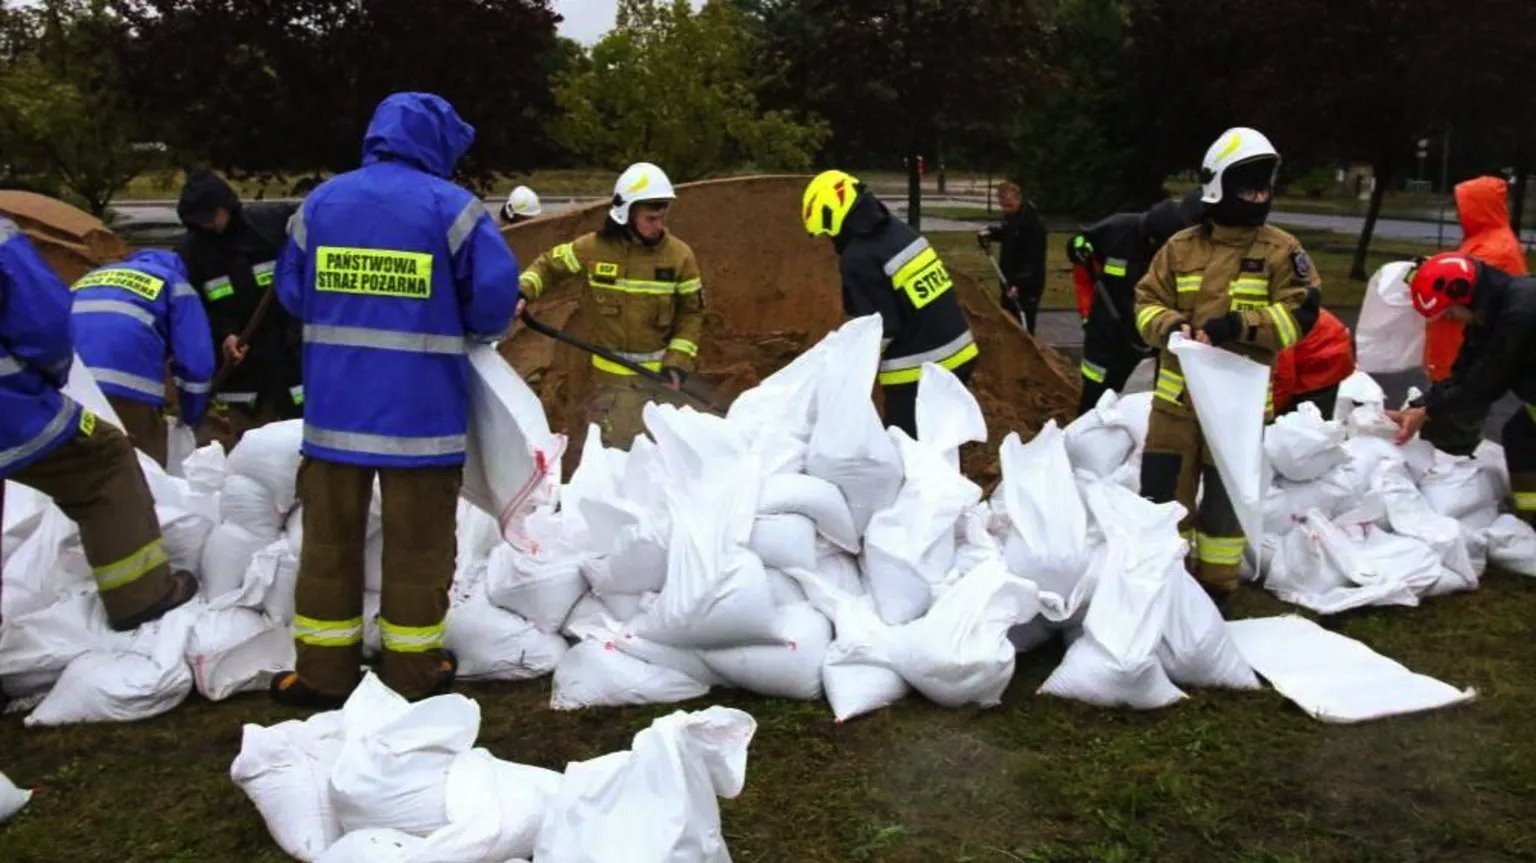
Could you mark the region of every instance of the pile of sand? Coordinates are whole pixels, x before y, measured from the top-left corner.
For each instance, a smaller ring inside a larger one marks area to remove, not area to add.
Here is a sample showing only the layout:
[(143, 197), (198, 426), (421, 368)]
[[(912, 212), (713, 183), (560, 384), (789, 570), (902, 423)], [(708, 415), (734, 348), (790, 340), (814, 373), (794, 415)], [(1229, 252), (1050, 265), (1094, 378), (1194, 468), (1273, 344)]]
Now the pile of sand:
[(129, 246), (94, 216), (56, 199), (30, 192), (6, 190), (0, 192), (0, 212), (15, 221), (56, 274), (67, 283), (73, 283), (94, 268), (122, 260), (129, 254)]
[[(704, 275), (707, 319), (696, 380), (718, 409), (725, 409), (735, 396), (785, 364), (843, 322), (838, 267), (829, 242), (808, 238), (797, 217), (806, 176), (771, 176), (708, 181), (679, 187), (679, 198), (669, 216), (669, 229), (693, 247)], [(988, 421), (990, 441), (963, 454), (966, 475), (988, 487), (998, 478), (997, 449), (1003, 437), (1016, 430), (1028, 440), (1048, 418), (1070, 419), (1079, 396), (1076, 369), (1065, 357), (1030, 337), (993, 299), (995, 292), (952, 270), (963, 305), (981, 349), (981, 363), (971, 383)], [(565, 469), (573, 469), (584, 435), (579, 416), (592, 379), (587, 355), (519, 327), (502, 345), (502, 353), (541, 396), (553, 427), (565, 430), (572, 438)], [(525, 266), (547, 248), (599, 227), (607, 206), (601, 204), (503, 229), (509, 243)], [(578, 308), (579, 291), (575, 281), (528, 306), (545, 323), (580, 334), (585, 330)]]

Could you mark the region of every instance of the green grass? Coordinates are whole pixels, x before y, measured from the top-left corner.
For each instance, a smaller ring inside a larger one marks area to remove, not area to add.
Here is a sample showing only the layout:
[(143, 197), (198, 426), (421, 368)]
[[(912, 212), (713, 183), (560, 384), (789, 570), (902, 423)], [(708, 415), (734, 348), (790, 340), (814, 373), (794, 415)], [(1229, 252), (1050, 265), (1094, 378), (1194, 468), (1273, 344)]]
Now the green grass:
[[(1024, 656), (1001, 708), (945, 711), (914, 696), (892, 708), (838, 727), (824, 705), (765, 699), (723, 690), (684, 708), (720, 703), (749, 710), (759, 721), (744, 794), (722, 804), (724, 834), (738, 863), (841, 861), (1009, 863), (1087, 861), (1507, 861), (1536, 859), (1536, 739), (1529, 727), (1536, 710), (1536, 642), (1531, 633), (1536, 581), (1494, 573), (1476, 593), (1429, 600), (1421, 609), (1364, 610), (1325, 623), (1418, 671), (1480, 690), (1480, 700), (1461, 708), (1352, 726), (1331, 726), (1312, 720), (1273, 692), (1198, 691), (1175, 708), (1151, 713), (1104, 709), (1032, 695), (1060, 659), (1054, 645)], [(21, 784), (40, 788), (32, 804), (0, 832), (0, 858), (15, 863), (67, 861), (282, 861), (257, 814), (227, 777), (244, 722), (269, 723), (300, 715), (252, 694), (217, 705), (194, 699), (165, 717), (130, 725), (27, 730), (15, 716), (0, 722), (0, 767)], [(625, 747), (634, 733), (674, 706), (562, 713), (548, 711), (548, 679), (524, 684), (462, 687), (483, 706), (481, 744), (502, 757), (553, 768)], [(1267, 595), (1249, 588), (1235, 602), (1237, 617), (1276, 614), (1287, 610)]]

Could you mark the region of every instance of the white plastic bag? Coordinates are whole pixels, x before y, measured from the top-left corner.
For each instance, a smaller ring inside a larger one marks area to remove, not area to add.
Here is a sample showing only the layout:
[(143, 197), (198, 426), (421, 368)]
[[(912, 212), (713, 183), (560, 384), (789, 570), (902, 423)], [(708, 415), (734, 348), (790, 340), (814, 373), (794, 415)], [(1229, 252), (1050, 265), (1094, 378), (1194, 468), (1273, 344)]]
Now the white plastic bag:
[(1400, 261), (1386, 264), (1373, 275), (1368, 284), (1355, 330), (1356, 360), (1359, 368), (1370, 373), (1388, 373), (1420, 368), (1423, 363), (1425, 336), (1425, 319), (1413, 308), (1411, 294), (1406, 279), (1413, 266), (1411, 262)]
[(1034, 581), (1042, 589), (1066, 597), (1081, 578), (1088, 566), (1087, 514), (1076, 483), (1062, 433), (1051, 420), (1029, 444), (1023, 444), (1016, 433), (1009, 435), (1001, 445), (1002, 498), (1013, 529), (1003, 544), (1009, 572)]
[(805, 472), (838, 485), (846, 499), (856, 528), (861, 534), (875, 513), (890, 506), (901, 487), (902, 473), (900, 458), (877, 415), (869, 396), (876, 377), (883, 326), (878, 314), (852, 320), (822, 341), (823, 349), (829, 352), (822, 379), (818, 384), (814, 427), (810, 437)]
[(738, 710), (713, 707), (694, 713), (677, 712), (661, 718), (635, 736), (632, 750), (568, 765), (557, 796), (542, 822), (534, 858), (563, 863), (624, 863), (673, 861), (695, 863), (729, 863), (730, 859), (721, 830), (717, 797), (735, 798), (744, 787), (747, 749), (757, 725), (750, 715)]
[(1271, 465), (1285, 479), (1295, 482), (1305, 482), (1318, 479), (1349, 460), (1348, 453), (1344, 450), (1345, 430), (1341, 424), (1324, 420), (1316, 405), (1304, 402), (1295, 411), (1279, 416), (1264, 432), (1264, 451)]
[(513, 539), (520, 533), (522, 516), (536, 506), (553, 504), (557, 495), (561, 457), (565, 448), (565, 438), (550, 431), (548, 421), (538, 397), (491, 345), (479, 344), (468, 346), (470, 403), (466, 458), (461, 496), (496, 519), (504, 538)]

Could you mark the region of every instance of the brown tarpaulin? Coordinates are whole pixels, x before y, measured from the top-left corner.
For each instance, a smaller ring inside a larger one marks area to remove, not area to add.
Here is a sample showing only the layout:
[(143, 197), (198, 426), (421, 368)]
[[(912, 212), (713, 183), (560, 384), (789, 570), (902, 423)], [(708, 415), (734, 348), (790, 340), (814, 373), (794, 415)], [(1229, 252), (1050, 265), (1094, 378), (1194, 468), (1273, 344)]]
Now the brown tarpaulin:
[(0, 212), (15, 221), (36, 247), (42, 256), (65, 283), (72, 283), (94, 268), (126, 258), (130, 251), (129, 246), (94, 216), (59, 200), (30, 192), (5, 190), (0, 192)]

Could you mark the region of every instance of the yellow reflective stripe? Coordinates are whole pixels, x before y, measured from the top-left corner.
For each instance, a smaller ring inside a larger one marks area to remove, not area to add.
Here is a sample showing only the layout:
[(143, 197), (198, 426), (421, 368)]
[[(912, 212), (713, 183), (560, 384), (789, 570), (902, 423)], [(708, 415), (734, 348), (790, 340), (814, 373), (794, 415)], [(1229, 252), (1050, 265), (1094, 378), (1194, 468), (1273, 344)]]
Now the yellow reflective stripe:
[(1203, 282), (1203, 274), (1193, 274), (1195, 275), (1176, 276), (1176, 292), (1181, 293), (1197, 292), (1201, 289)]
[(1127, 272), (1127, 261), (1123, 259), (1106, 259), (1104, 266), (1104, 274), (1119, 277), (1124, 277)]
[(295, 615), (293, 626), (294, 638), (305, 645), (321, 647), (344, 647), (358, 644), (362, 641), (364, 630), (362, 616), (341, 620), (325, 620)]
[(1196, 538), (1197, 558), (1202, 562), (1217, 565), (1234, 565), (1240, 562), (1246, 543), (1245, 537), (1217, 537), (1199, 533)]
[(544, 288), (544, 284), (540, 275), (534, 271), (526, 271), (519, 277), (519, 282), (526, 285), (533, 296), (538, 298), (542, 293)]
[(595, 289), (612, 290), (627, 293), (658, 295), (670, 295), (678, 292), (678, 287), (676, 283), (625, 279), (617, 279), (610, 283), (601, 283), (589, 280), (589, 284)]
[(1297, 325), (1288, 308), (1279, 304), (1268, 306), (1265, 310), (1273, 322), (1282, 348), (1288, 347), (1298, 341), (1299, 333)]
[(1106, 373), (1106, 369), (1102, 366), (1093, 363), (1087, 360), (1083, 360), (1080, 368), (1082, 376), (1087, 379), (1096, 383), (1104, 383)]
[(1530, 404), (1526, 404), (1524, 408), (1530, 418), (1534, 421), (1536, 421), (1536, 405)]
[(673, 338), (668, 345), (668, 350), (685, 354), (691, 357), (697, 357), (699, 348), (697, 344), (690, 340), (679, 338)]
[(693, 278), (677, 283), (676, 292), (681, 294), (694, 293), (698, 292), (702, 290), (702, 281), (698, 278)]
[[(633, 370), (593, 354), (592, 364), (597, 369), (611, 374), (629, 376), (637, 374)], [(646, 361), (637, 364), (651, 371), (659, 372), (661, 368), (661, 361)]]
[(937, 261), (938, 257), (936, 251), (930, 247), (923, 249), (909, 261), (899, 268), (891, 278), (894, 286), (899, 288), (914, 277), (922, 270)]
[(1267, 299), (1269, 295), (1269, 282), (1265, 279), (1240, 278), (1233, 281), (1229, 287), (1229, 294), (1253, 297), (1259, 297)]
[(1158, 306), (1148, 306), (1141, 309), (1137, 314), (1137, 329), (1145, 336), (1147, 328), (1161, 314), (1169, 310), (1164, 307)]
[(1527, 512), (1536, 511), (1536, 492), (1515, 492), (1513, 495), (1516, 509), (1523, 512)]
[(93, 576), (99, 590), (107, 591), (132, 583), (156, 568), (167, 563), (168, 559), (162, 539), (156, 539), (124, 558), (109, 564), (93, 568)]
[(1154, 393), (1156, 397), (1175, 404), (1179, 404), (1184, 388), (1184, 379), (1182, 375), (1167, 369), (1159, 371)]
[[(880, 372), (877, 377), (880, 384), (885, 385), (893, 385), (915, 383), (920, 380), (922, 366), (918, 367)], [(974, 341), (949, 356), (938, 361), (937, 364), (946, 369), (952, 370), (973, 359), (979, 355), (979, 348)]]
[(443, 648), (446, 628), (444, 622), (423, 626), (405, 626), (391, 623), (381, 617), (379, 622), (383, 649), (396, 652), (417, 653)]
[(565, 266), (570, 273), (578, 273), (581, 269), (581, 265), (574, 251), (572, 243), (564, 243), (554, 247), (551, 254), (556, 259)]

